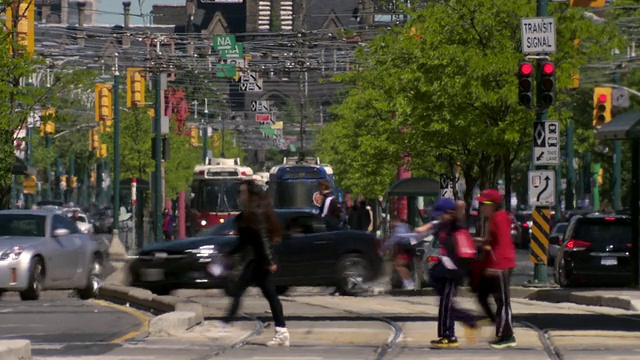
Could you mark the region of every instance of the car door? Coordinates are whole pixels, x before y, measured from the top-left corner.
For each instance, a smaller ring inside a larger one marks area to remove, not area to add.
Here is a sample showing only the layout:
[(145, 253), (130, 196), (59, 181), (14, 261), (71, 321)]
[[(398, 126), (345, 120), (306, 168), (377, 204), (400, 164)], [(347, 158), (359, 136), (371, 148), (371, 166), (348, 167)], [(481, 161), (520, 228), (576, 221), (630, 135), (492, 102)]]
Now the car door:
[(55, 214), (52, 222), (52, 232), (58, 229), (64, 229), (69, 231), (68, 235), (57, 237), (51, 237), (56, 251), (56, 258), (54, 261), (57, 266), (54, 270), (55, 276), (51, 276), (57, 281), (71, 281), (76, 275), (79, 268), (83, 244), (79, 230), (71, 220), (64, 216)]

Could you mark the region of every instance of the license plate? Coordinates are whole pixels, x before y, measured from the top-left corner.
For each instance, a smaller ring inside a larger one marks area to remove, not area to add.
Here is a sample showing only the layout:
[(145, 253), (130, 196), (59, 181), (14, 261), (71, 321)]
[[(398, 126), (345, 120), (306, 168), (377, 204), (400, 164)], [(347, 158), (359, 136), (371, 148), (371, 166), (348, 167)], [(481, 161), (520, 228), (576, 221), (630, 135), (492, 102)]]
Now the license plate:
[(613, 257), (614, 258), (602, 258), (601, 260), (601, 264), (604, 265), (617, 265), (617, 258)]
[(143, 281), (150, 282), (161, 281), (165, 279), (165, 274), (163, 269), (141, 269), (140, 274), (140, 279)]

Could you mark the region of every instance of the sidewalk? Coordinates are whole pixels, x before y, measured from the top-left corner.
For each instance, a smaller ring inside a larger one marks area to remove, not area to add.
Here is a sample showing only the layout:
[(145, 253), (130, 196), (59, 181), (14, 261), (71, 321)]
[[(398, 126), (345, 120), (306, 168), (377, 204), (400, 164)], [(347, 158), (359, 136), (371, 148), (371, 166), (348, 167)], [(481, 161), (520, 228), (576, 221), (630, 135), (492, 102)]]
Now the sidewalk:
[(524, 298), (531, 300), (555, 303), (572, 303), (582, 305), (608, 307), (631, 311), (640, 311), (640, 290), (624, 289), (601, 289), (597, 290), (581, 289), (552, 289), (548, 290), (537, 290)]

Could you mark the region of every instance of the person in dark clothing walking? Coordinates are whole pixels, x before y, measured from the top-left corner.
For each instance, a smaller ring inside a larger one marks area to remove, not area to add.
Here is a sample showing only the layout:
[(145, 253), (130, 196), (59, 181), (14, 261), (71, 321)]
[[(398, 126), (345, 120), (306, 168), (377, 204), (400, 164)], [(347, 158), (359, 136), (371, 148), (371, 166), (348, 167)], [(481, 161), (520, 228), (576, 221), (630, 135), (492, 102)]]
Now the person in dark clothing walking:
[(239, 310), (241, 298), (248, 287), (254, 283), (260, 288), (264, 296), (268, 301), (275, 325), (275, 337), (266, 344), (269, 346), (290, 346), (290, 339), (283, 313), (283, 308), (272, 281), (272, 273), (278, 270), (270, 245), (281, 241), (281, 231), (277, 217), (271, 206), (268, 196), (260, 187), (252, 181), (244, 181), (239, 188), (239, 198), (243, 210), (235, 219), (235, 225), (239, 240), (236, 246), (230, 251), (229, 255), (241, 254), (245, 264), (237, 283), (232, 303), (223, 322), (228, 325)]
[(368, 231), (372, 221), (371, 217), (371, 213), (367, 206), (364, 196), (359, 195), (356, 203), (352, 206), (351, 211), (349, 215), (349, 225), (352, 230)]
[[(481, 192), (479, 199), (481, 215), (489, 219), (487, 236), (485, 240), (479, 271), (481, 271), (477, 294), (480, 305), (489, 319), (496, 324), (496, 339), (489, 344), (494, 348), (508, 348), (517, 346), (512, 327), (512, 313), (510, 299), (510, 279), (512, 271), (516, 265), (516, 252), (511, 235), (511, 220), (508, 213), (502, 209), (503, 197), (498, 190), (488, 189)], [(497, 309), (495, 315), (488, 302), (488, 296), (493, 295)]]
[(334, 231), (341, 230), (343, 226), (342, 214), (342, 210), (331, 190), (331, 183), (324, 179), (320, 181), (318, 189), (322, 199), (321, 204), (319, 207), (319, 211), (321, 216), (324, 220), (328, 231)]
[(471, 341), (475, 341), (475, 334), (476, 322), (473, 314), (456, 306), (454, 302), (458, 287), (468, 272), (470, 262), (461, 258), (457, 255), (454, 237), (457, 231), (466, 230), (457, 220), (456, 203), (450, 198), (441, 198), (435, 204), (432, 214), (440, 220), (437, 230), (437, 237), (441, 245), (438, 263), (433, 267), (430, 274), (436, 290), (440, 297), (438, 316), (438, 339), (431, 341), (431, 345), (436, 348), (457, 348), (459, 343), (455, 333), (455, 321), (462, 321), (468, 329), (473, 331), (468, 335)]

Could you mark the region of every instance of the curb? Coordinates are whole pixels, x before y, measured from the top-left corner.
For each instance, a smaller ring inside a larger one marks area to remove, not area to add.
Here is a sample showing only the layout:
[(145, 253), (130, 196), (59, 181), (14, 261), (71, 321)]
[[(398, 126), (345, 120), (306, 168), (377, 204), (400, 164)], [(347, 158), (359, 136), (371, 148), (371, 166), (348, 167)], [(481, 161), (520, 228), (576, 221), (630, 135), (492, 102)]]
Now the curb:
[(183, 332), (203, 322), (204, 320), (204, 310), (201, 304), (173, 296), (161, 296), (153, 294), (151, 291), (135, 287), (116, 285), (109, 285), (105, 284), (100, 289), (99, 298), (105, 300), (115, 303), (130, 306), (141, 310), (148, 311), (157, 316), (150, 321), (149, 331), (151, 334), (160, 335), (160, 334), (169, 335)]
[(634, 305), (634, 301), (630, 297), (622, 296), (617, 296), (595, 295), (576, 293), (566, 290), (539, 290), (526, 297), (527, 299), (531, 300), (554, 303), (572, 303), (580, 305), (606, 307), (632, 311), (638, 311), (638, 307)]
[[(387, 290), (384, 294), (392, 296), (437, 296), (435, 289), (431, 288), (424, 288), (426, 289), (412, 290), (404, 290), (400, 289), (394, 290)], [(527, 298), (533, 294), (540, 291), (547, 291), (534, 288), (520, 287), (510, 287), (511, 294), (511, 298)], [(457, 296), (469, 298), (475, 298), (476, 294), (472, 292), (469, 287), (460, 287)]]
[(0, 340), (0, 359), (5, 360), (27, 360), (32, 358), (31, 353), (31, 344), (29, 340), (24, 340), (21, 339), (17, 340)]

